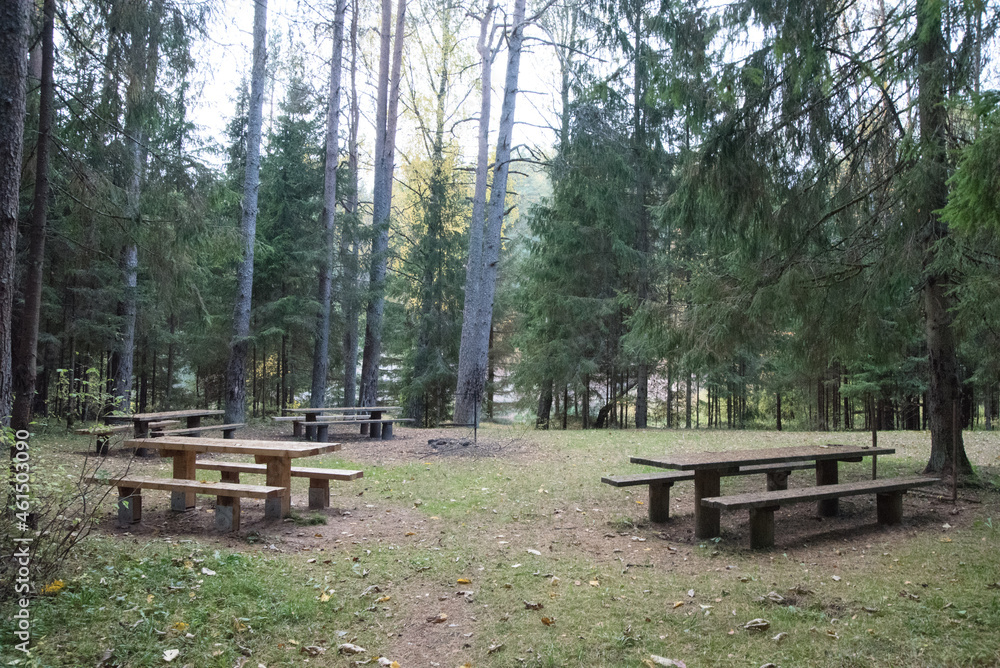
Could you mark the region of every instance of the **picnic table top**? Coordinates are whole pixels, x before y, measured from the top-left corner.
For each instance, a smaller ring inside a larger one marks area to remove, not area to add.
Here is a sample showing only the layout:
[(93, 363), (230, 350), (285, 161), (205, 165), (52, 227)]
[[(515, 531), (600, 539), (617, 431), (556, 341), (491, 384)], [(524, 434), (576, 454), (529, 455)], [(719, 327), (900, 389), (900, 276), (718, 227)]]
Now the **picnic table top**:
[(203, 409), (187, 409), (185, 410), (169, 411), (150, 413), (138, 413), (127, 416), (123, 416), (124, 419), (130, 419), (134, 421), (148, 421), (175, 418), (200, 417), (219, 415), (223, 415), (225, 411), (221, 410)]
[(894, 448), (841, 445), (832, 444), (773, 448), (689, 453), (679, 453), (653, 457), (632, 456), (629, 460), (633, 463), (680, 470), (702, 470), (731, 468), (745, 465), (805, 461), (837, 460), (895, 453)]
[(366, 412), (379, 411), (400, 410), (400, 407), (394, 406), (369, 406), (367, 407), (340, 407), (300, 408), (295, 408), (283, 409), (288, 412), (312, 414), (343, 412)]
[(251, 456), (261, 456), (285, 458), (292, 458), (318, 455), (341, 450), (341, 443), (313, 443), (235, 439), (180, 437), (159, 437), (127, 440), (124, 447), (133, 448), (143, 447), (164, 450), (241, 454)]

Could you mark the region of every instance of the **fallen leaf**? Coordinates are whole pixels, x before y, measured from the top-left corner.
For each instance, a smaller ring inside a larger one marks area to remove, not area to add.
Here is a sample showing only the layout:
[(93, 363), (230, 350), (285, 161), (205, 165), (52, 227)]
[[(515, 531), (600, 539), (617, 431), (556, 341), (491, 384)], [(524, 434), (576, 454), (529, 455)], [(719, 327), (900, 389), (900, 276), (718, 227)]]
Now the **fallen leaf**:
[(549, 626), (553, 625), (555, 622), (554, 618), (545, 617), (541, 617), (541, 621), (544, 625)]
[(598, 587), (600, 584), (598, 580), (591, 580), (589, 583), (590, 586), (594, 587)]
[(448, 617), (446, 613), (440, 613), (433, 617), (428, 617), (426, 621), (430, 623), (438, 624), (447, 621)]
[(679, 668), (687, 668), (684, 662), (655, 655), (650, 655), (650, 661), (655, 665)]
[(212, 570), (202, 566), (201, 573), (207, 576), (215, 576), (216, 572)]
[(391, 596), (387, 595), (376, 600), (376, 603), (383, 603), (388, 601), (391, 600)]
[(309, 646), (303, 646), (300, 650), (300, 652), (309, 656), (318, 656), (324, 653), (326, 649), (319, 646), (311, 645)]
[(673, 604), (673, 608), (675, 609), (684, 606), (684, 602), (682, 601), (677, 601)]
[(830, 578), (834, 581), (837, 582), (841, 581), (841, 577), (837, 575), (834, 575)]
[(756, 618), (744, 624), (743, 629), (753, 632), (759, 632), (766, 631), (770, 627), (770, 623), (768, 620), (761, 618)]
[(504, 643), (498, 643), (500, 644), (495, 644), (488, 647), (488, 654), (493, 654), (499, 651), (505, 647)]
[(466, 578), (458, 578), (457, 581), (458, 584), (471, 584), (471, 580), (470, 580)]
[(411, 536), (416, 535), (416, 533), (411, 531), (405, 533), (405, 536)]
[(786, 632), (782, 632), (775, 635), (772, 639), (773, 641), (779, 644), (787, 638), (788, 634)]
[(321, 594), (319, 598), (320, 602), (327, 602), (331, 599), (330, 595), (325, 592)]
[(541, 552), (537, 550), (533, 549), (527, 549), (526, 552), (532, 554), (532, 555), (541, 556)]
[(839, 640), (840, 636), (835, 631), (831, 629), (826, 631), (826, 636), (831, 639), (835, 640)]
[(690, 597), (695, 597), (695, 591), (694, 589), (690, 589), (689, 591), (688, 589), (687, 596)]
[(524, 603), (525, 609), (532, 610), (539, 610), (543, 608), (543, 604), (525, 600)]
[(342, 654), (349, 654), (351, 655), (367, 653), (366, 649), (351, 643), (345, 643), (338, 646), (338, 652)]
[(173, 649), (168, 649), (163, 651), (162, 657), (165, 662), (171, 662), (179, 656), (181, 650)]
[(785, 598), (776, 592), (772, 591), (767, 594), (767, 598), (771, 601), (779, 604), (785, 601)]

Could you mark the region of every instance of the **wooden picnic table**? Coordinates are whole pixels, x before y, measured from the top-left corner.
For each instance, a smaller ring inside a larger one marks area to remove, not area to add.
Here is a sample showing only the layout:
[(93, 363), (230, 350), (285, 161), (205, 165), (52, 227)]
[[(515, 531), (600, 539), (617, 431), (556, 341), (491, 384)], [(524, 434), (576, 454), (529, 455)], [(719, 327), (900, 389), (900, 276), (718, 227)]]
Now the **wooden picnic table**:
[[(632, 463), (694, 472), (695, 516), (695, 533), (697, 538), (712, 538), (720, 535), (720, 512), (718, 508), (702, 507), (702, 498), (718, 497), (720, 493), (721, 476), (737, 474), (741, 466), (812, 461), (816, 464), (816, 485), (838, 484), (838, 461), (860, 461), (867, 456), (873, 457), (873, 477), (875, 470), (874, 460), (878, 455), (895, 453), (893, 448), (840, 445), (820, 445), (757, 449), (673, 454), (655, 457), (631, 456)], [(823, 516), (835, 516), (838, 510), (838, 498), (819, 500), (819, 513)]]
[(314, 407), (285, 409), (286, 412), (305, 414), (305, 435), (307, 439), (317, 438), (316, 426), (308, 423), (319, 422), (318, 417), (326, 413), (353, 413), (366, 414), (371, 422), (361, 425), (361, 434), (369, 433), (370, 426), (372, 438), (378, 438), (381, 434), (381, 424), (383, 412), (401, 409), (397, 406), (373, 406), (371, 407)]
[[(290, 509), (291, 459), (329, 453), (340, 449), (341, 443), (316, 444), (297, 442), (185, 437), (135, 438), (125, 443), (127, 447), (158, 449), (162, 456), (173, 458), (173, 478), (180, 480), (196, 480), (196, 458), (198, 453), (221, 453), (253, 456), (257, 463), (266, 465), (266, 485), (284, 488), (282, 493), (265, 501), (265, 517), (279, 519), (287, 515)], [(174, 491), (172, 495), (172, 509), (181, 511), (191, 509), (195, 506), (195, 493), (191, 491)]]
[(149, 423), (159, 421), (185, 419), (187, 428), (196, 428), (201, 426), (201, 418), (225, 414), (223, 410), (198, 409), (181, 410), (148, 413), (137, 413), (127, 417), (133, 422), (135, 438), (144, 438), (149, 430)]

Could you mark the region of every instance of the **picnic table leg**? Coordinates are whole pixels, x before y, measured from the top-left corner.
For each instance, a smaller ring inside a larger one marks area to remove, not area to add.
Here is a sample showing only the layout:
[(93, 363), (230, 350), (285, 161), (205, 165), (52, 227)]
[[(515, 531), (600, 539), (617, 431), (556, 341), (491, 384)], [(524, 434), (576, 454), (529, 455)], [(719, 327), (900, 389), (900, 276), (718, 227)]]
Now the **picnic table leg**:
[[(173, 456), (173, 477), (177, 479), (196, 480), (196, 453), (192, 451), (169, 451)], [(196, 501), (194, 492), (174, 491), (171, 494), (171, 510), (179, 512), (184, 512), (194, 509)]]
[(648, 509), (650, 522), (657, 523), (665, 522), (669, 520), (669, 508), (670, 490), (673, 484), (670, 480), (663, 482), (655, 482), (648, 485)]
[(316, 426), (309, 423), (316, 423), (316, 415), (312, 413), (307, 413), (305, 419), (305, 436), (306, 440), (315, 440), (316, 436)]
[[(837, 460), (819, 460), (816, 464), (816, 482), (817, 486), (833, 484), (838, 484), (838, 464)], [(818, 501), (818, 514), (823, 517), (832, 517), (838, 515), (839, 505), (839, 499), (833, 498)]]
[(238, 531), (240, 527), (240, 515), (241, 501), (238, 497), (221, 496), (217, 497), (215, 512), (215, 525), (217, 530), (224, 531)]
[(720, 472), (716, 470), (695, 470), (694, 475), (695, 513), (695, 534), (697, 538), (712, 538), (720, 535), (720, 510), (715, 508), (706, 508), (701, 505), (702, 498), (720, 496)]
[[(148, 422), (141, 420), (133, 420), (133, 428), (134, 438), (147, 438), (149, 434)], [(135, 449), (135, 457), (148, 457), (150, 454), (148, 449), (144, 447), (139, 447)]]
[(300, 438), (302, 435), (302, 423), (298, 420), (293, 420), (293, 437)]
[(393, 436), (393, 422), (385, 422), (381, 424), (382, 428), (382, 440), (392, 440)]
[(774, 546), (774, 512), (778, 507), (761, 507), (759, 508), (750, 508), (749, 512), (750, 520), (750, 545), (751, 549), (760, 549), (769, 548)]
[[(200, 427), (201, 423), (201, 416), (189, 416), (186, 420), (186, 427), (190, 429)], [(201, 432), (195, 432), (189, 435), (195, 437), (201, 437)]]
[(255, 456), (256, 463), (263, 463), (267, 465), (266, 478), (266, 485), (282, 487), (286, 490), (277, 497), (265, 499), (265, 519), (282, 519), (290, 512), (291, 458), (279, 457)]
[(141, 489), (137, 488), (118, 486), (119, 495), (118, 506), (118, 522), (121, 527), (126, 528), (134, 523), (138, 523), (141, 519), (142, 502)]

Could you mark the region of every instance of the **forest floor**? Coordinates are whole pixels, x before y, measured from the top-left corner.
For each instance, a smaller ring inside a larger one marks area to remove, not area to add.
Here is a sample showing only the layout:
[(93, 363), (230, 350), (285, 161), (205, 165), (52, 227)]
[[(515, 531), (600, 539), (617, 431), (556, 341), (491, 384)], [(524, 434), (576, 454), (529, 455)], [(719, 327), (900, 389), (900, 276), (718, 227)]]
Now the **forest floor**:
[[(359, 435), (331, 435), (344, 449), (308, 464), (365, 470), (364, 479), (331, 485), (332, 508), (319, 512), (306, 510), (306, 481), (293, 480), (293, 517), (279, 523), (264, 521), (261, 502), (244, 501), (243, 528), (233, 535), (215, 531), (211, 497), (199, 497), (195, 512), (172, 514), (166, 493), (144, 496), (143, 522), (124, 531), (116, 526), (110, 496), (97, 526), (101, 544), (148, 551), (150, 564), (167, 554), (239, 554), (281, 564), (281, 582), (268, 582), (278, 607), (283, 597), (274, 592), (292, 582), (312, 592), (321, 624), (265, 623), (302, 638), (220, 638), (217, 645), (190, 638), (180, 665), (256, 666), (299, 665), (301, 647), (320, 647), (310, 665), (350, 665), (379, 656), (403, 666), (655, 665), (654, 656), (668, 656), (692, 666), (829, 665), (1000, 665), (1000, 644), (979, 635), (1000, 620), (997, 592), (986, 588), (1000, 582), (995, 518), (1000, 502), (991, 483), (997, 478), (1000, 436), (980, 432), (966, 435), (967, 452), (980, 471), (978, 484), (961, 488), (956, 506), (945, 484), (905, 495), (903, 524), (884, 528), (874, 522), (874, 497), (842, 499), (838, 518), (819, 518), (812, 504), (793, 505), (776, 512), (776, 548), (750, 552), (745, 512), (723, 513), (721, 538), (707, 542), (694, 539), (692, 485), (679, 483), (672, 489), (670, 522), (652, 525), (646, 518), (646, 488), (613, 488), (599, 483), (601, 475), (642, 471), (627, 462), (630, 454), (828, 443), (869, 443), (867, 433), (688, 431), (534, 431), (521, 426), (489, 425), (474, 436), (471, 430), (397, 428), (395, 439), (386, 442)], [(881, 432), (878, 445), (896, 448), (897, 455), (879, 459), (880, 476), (918, 473), (927, 459), (927, 433)], [(156, 651), (107, 635), (102, 639), (117, 661), (99, 665), (163, 665)], [(165, 459), (131, 459), (120, 450), (100, 464), (109, 470), (127, 464), (134, 473), (169, 475)], [(238, 434), (243, 438), (284, 439), (289, 427), (260, 424)], [(841, 481), (870, 477), (870, 462), (841, 465)], [(724, 479), (723, 494), (756, 488), (759, 480), (744, 477)], [(770, 628), (764, 641), (743, 628), (746, 621), (768, 616)], [(347, 641), (369, 650), (349, 659), (336, 650)], [(789, 486), (814, 485), (808, 470), (792, 473)], [(83, 463), (87, 442), (81, 438), (69, 451)], [(341, 601), (327, 620), (324, 596)], [(915, 632), (913, 609), (919, 607), (927, 617)], [(241, 650), (256, 641), (252, 661)], [(195, 617), (175, 607), (168, 616)]]

